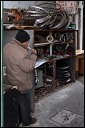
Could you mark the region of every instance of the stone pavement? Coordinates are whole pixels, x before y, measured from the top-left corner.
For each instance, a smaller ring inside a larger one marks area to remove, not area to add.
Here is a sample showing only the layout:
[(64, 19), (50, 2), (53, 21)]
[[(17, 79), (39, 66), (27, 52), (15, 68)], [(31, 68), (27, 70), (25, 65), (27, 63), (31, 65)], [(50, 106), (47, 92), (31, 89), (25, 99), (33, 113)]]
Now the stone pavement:
[(39, 101), (35, 104), (35, 111), (34, 115), (37, 119), (37, 122), (33, 125), (29, 127), (84, 127), (84, 86), (81, 82), (77, 81), (74, 83), (70, 83), (70, 85), (69, 86), (57, 91), (49, 96), (48, 96), (45, 98)]

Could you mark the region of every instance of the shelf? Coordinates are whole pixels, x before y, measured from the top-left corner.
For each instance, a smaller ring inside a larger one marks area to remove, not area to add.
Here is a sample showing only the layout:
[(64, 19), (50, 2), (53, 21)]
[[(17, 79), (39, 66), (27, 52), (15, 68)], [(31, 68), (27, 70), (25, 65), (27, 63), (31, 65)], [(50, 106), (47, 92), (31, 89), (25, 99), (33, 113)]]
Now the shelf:
[(39, 58), (39, 60), (47, 60), (46, 63), (59, 60), (69, 58), (76, 57), (76, 55), (72, 55), (70, 56), (71, 55), (64, 57), (66, 56), (64, 56), (57, 58), (59, 57), (52, 57), (54, 56), (50, 57)]
[(58, 41), (56, 42), (52, 42), (40, 43), (35, 43), (34, 45), (35, 47), (38, 46), (36, 47), (41, 46), (48, 45), (60, 42)]
[[(62, 44), (72, 44), (73, 42), (70, 42), (71, 43), (65, 42), (65, 43), (62, 43), (58, 41), (58, 42), (51, 42), (51, 43), (50, 42), (46, 42), (46, 43), (36, 43), (34, 44), (34, 47), (45, 46), (45, 45), (50, 45), (50, 44), (54, 45), (55, 43), (60, 45), (62, 45)], [(59, 42), (59, 43), (58, 42)]]
[(26, 26), (14, 24), (13, 22), (5, 22), (7, 23), (3, 23), (4, 28), (6, 25), (6, 27), (10, 25), (13, 25), (13, 27), (10, 27), (10, 29), (5, 28), (5, 30), (11, 30), (15, 29), (13, 30), (17, 29), (21, 29), (19, 28), (26, 29), (34, 29), (36, 31), (53, 31), (51, 32), (59, 31), (57, 32), (61, 31), (59, 32), (65, 32), (63, 31), (68, 32), (78, 31), (79, 30), (71, 29), (66, 28), (68, 29), (40, 29), (39, 27), (35, 26)]
[(76, 55), (79, 55), (84, 54), (84, 50), (82, 50), (78, 49), (77, 51), (76, 49)]
[(75, 57), (75, 55), (73, 55), (69, 56), (71, 55), (64, 57), (66, 56), (64, 56), (57, 58), (59, 57), (53, 58), (50, 57), (48, 62), (52, 61), (50, 62), (55, 61), (68, 58)]
[(34, 28), (34, 30), (39, 28), (35, 26), (25, 26), (15, 25), (12, 23), (8, 22), (8, 23), (3, 24), (4, 29), (7, 30), (14, 30), (21, 29), (25, 29), (29, 30), (27, 29), (31, 30), (32, 29), (33, 30)]

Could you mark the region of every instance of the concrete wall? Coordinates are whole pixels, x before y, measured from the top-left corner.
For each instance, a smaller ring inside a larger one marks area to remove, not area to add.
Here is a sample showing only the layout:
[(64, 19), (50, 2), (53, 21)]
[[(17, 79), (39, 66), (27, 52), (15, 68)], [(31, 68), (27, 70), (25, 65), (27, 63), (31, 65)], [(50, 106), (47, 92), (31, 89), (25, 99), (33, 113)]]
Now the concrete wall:
[(18, 7), (28, 9), (31, 4), (31, 6), (34, 5), (46, 2), (47, 1), (3, 1), (3, 7), (6, 8), (11, 8), (15, 7), (16, 8), (20, 8)]
[[(19, 30), (7, 30), (3, 32), (3, 41), (4, 47), (8, 42), (9, 44), (12, 38), (15, 38), (15, 36), (18, 31)], [(30, 39), (29, 44), (31, 48), (33, 48), (34, 38), (33, 30), (24, 30), (27, 31), (29, 33), (30, 37)]]

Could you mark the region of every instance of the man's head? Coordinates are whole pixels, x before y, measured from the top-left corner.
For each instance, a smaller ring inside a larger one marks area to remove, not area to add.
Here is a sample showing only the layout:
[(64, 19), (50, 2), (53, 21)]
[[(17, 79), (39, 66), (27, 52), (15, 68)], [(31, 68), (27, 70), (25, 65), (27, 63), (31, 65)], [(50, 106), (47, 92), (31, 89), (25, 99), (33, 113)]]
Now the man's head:
[(20, 29), (17, 33), (15, 37), (15, 39), (16, 39), (20, 42), (26, 47), (28, 46), (28, 42), (30, 38), (30, 36), (27, 32), (22, 29)]

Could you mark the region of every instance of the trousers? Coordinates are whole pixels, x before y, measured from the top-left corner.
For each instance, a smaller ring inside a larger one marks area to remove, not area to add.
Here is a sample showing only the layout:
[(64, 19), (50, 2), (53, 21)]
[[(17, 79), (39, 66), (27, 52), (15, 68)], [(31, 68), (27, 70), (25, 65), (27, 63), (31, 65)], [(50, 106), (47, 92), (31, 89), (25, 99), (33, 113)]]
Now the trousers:
[(30, 109), (31, 104), (29, 92), (28, 92), (24, 94), (21, 94), (20, 92), (19, 97), (19, 101), (20, 115), (20, 119), (24, 127), (25, 126), (30, 125), (32, 123), (32, 119)]

